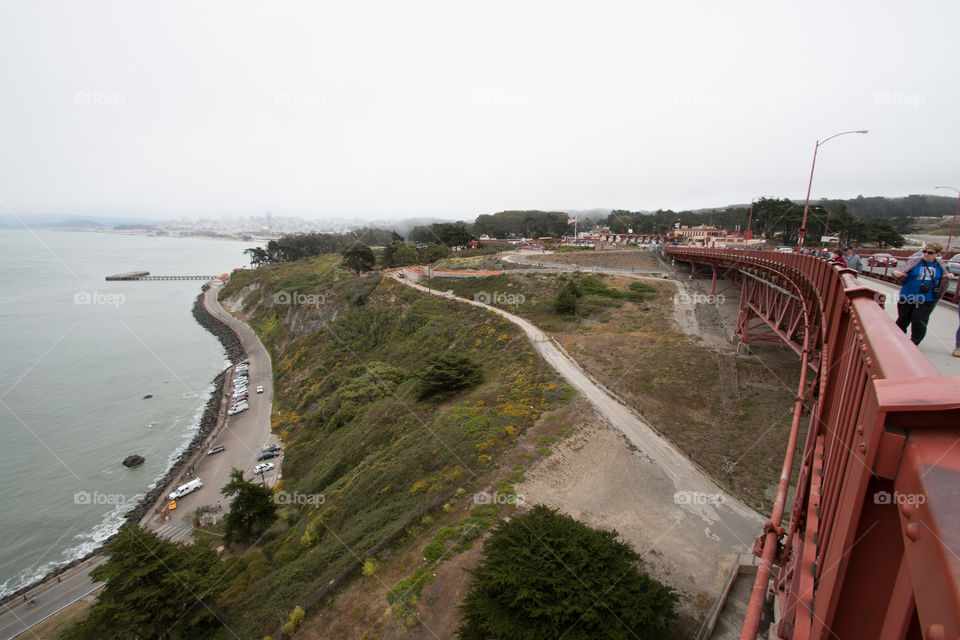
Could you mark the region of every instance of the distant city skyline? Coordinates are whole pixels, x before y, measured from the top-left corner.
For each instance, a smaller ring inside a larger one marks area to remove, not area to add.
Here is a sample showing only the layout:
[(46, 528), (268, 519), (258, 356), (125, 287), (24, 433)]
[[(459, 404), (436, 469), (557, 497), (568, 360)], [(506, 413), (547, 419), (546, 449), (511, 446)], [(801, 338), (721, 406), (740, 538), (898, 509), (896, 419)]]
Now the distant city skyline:
[(814, 199), (935, 194), (934, 185), (960, 186), (960, 124), (954, 113), (960, 90), (952, 80), (959, 45), (953, 32), (960, 6), (945, 0), (916, 3), (835, 3), (824, 0), (769, 5), (739, 0), (723, 3), (535, 2), (483, 9), (439, 2), (345, 4), (172, 1), (151, 9), (135, 3), (77, 5), (63, 0), (5, 0), (0, 25), (0, 75), (4, 88), (0, 136), (0, 215), (118, 216), (147, 219), (262, 214), (366, 220), (423, 216), (464, 220), (506, 209), (581, 210), (596, 208), (643, 210), (716, 208), (765, 196), (803, 200), (816, 143), (843, 131), (867, 129), (869, 134), (833, 139), (819, 150), (811, 195)]

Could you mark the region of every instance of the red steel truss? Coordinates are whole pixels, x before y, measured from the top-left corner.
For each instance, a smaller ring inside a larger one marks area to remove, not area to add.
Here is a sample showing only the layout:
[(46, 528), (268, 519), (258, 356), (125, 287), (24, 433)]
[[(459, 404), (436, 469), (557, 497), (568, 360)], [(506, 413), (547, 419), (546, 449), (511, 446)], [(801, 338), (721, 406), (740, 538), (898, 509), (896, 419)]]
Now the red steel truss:
[[(960, 639), (960, 377), (941, 375), (884, 312), (875, 291), (861, 285), (854, 272), (805, 255), (747, 251), (667, 247), (667, 255), (701, 269), (719, 269), (740, 284), (741, 294), (737, 336), (745, 342), (784, 342), (800, 354), (804, 365), (774, 510), (753, 550), (761, 559), (741, 639), (754, 640), (771, 578), (780, 616), (775, 632), (782, 639)], [(786, 528), (782, 523), (802, 415), (809, 418), (794, 500)]]

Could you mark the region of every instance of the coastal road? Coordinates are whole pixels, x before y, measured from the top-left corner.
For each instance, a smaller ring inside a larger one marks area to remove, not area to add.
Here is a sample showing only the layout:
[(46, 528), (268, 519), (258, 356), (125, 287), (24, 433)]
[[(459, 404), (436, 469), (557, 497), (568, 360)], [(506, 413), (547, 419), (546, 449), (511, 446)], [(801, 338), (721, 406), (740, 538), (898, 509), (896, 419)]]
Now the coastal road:
[(52, 579), (32, 590), (26, 598), (36, 598), (36, 605), (30, 606), (21, 598), (14, 599), (0, 607), (0, 640), (10, 640), (80, 599), (100, 588), (103, 584), (91, 580), (88, 574), (105, 560), (102, 556), (96, 556), (68, 570), (59, 575), (59, 580)]
[[(198, 507), (205, 505), (215, 506), (220, 499), (225, 513), (230, 502), (219, 494), (220, 488), (227, 483), (233, 466), (242, 470), (248, 480), (260, 479), (251, 472), (262, 447), (268, 443), (279, 443), (269, 430), (273, 396), (271, 357), (251, 328), (222, 308), (216, 297), (223, 285), (217, 279), (208, 289), (204, 297), (204, 303), (210, 313), (232, 327), (240, 338), (249, 360), (250, 409), (234, 416), (225, 417), (226, 406), (221, 409), (221, 419), (207, 445), (223, 444), (225, 452), (211, 456), (198, 454), (194, 476), (203, 479), (204, 487), (178, 501), (178, 508), (167, 521), (150, 510), (140, 523), (170, 540), (189, 543), (192, 533), (191, 513)], [(0, 607), (0, 640), (9, 640), (101, 587), (89, 577), (89, 572), (106, 560), (104, 556), (98, 555), (62, 573), (59, 578), (49, 579), (27, 592), (27, 599), (36, 598), (37, 605), (28, 607), (21, 597)], [(271, 460), (277, 467), (264, 477), (269, 485), (275, 483), (280, 473), (281, 457)], [(184, 477), (178, 480), (167, 492), (189, 479)], [(255, 394), (257, 384), (265, 387), (262, 394)]]
[[(274, 391), (272, 383), (272, 366), (269, 354), (253, 330), (222, 307), (216, 296), (222, 289), (221, 281), (214, 281), (204, 296), (204, 305), (211, 314), (234, 329), (241, 340), (249, 362), (248, 379), (249, 409), (233, 416), (226, 416), (231, 401), (233, 371), (225, 385), (225, 397), (221, 403), (221, 422), (206, 443), (208, 448), (217, 445), (224, 445), (224, 452), (213, 455), (198, 454), (198, 460), (194, 466), (193, 477), (202, 479), (204, 487), (176, 501), (178, 508), (170, 513), (170, 519), (166, 521), (152, 512), (142, 523), (167, 538), (179, 541), (189, 541), (192, 528), (192, 513), (200, 506), (216, 507), (217, 502), (221, 501), (224, 514), (232, 498), (220, 495), (221, 488), (228, 483), (233, 467), (242, 470), (247, 480), (261, 480), (252, 472), (263, 445), (280, 443), (272, 436), (270, 423)], [(274, 484), (280, 472), (282, 456), (271, 460), (276, 467), (264, 477), (268, 485)], [(176, 484), (189, 481), (190, 477), (181, 477)], [(256, 393), (257, 386), (263, 386), (263, 394)]]
[(653, 544), (652, 551), (678, 559), (687, 575), (697, 584), (709, 585), (714, 578), (717, 565), (727, 565), (739, 553), (749, 551), (765, 520), (761, 515), (721, 488), (694, 463), (660, 435), (636, 413), (609, 394), (572, 360), (542, 331), (524, 319), (495, 307), (424, 287), (394, 276), (397, 281), (425, 292), (481, 307), (498, 314), (520, 327), (539, 354), (573, 386), (588, 399), (601, 414), (650, 460), (650, 464), (642, 465), (641, 477), (635, 481), (645, 489), (636, 496), (636, 512), (646, 519), (651, 531), (662, 530), (666, 522), (670, 529)]

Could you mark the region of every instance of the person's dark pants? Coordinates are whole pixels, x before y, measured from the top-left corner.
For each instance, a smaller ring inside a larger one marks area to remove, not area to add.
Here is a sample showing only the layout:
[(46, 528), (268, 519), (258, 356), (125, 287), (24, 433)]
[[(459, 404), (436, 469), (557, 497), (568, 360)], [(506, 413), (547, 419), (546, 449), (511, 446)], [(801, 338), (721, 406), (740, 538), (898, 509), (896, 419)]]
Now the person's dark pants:
[(908, 326), (911, 326), (911, 341), (918, 346), (926, 334), (929, 318), (936, 304), (936, 301), (928, 301), (924, 302), (899, 302), (897, 306), (898, 316), (896, 324), (905, 334)]
[[(960, 327), (959, 325), (956, 334), (956, 346), (955, 344), (956, 349), (960, 349)], [(958, 306), (958, 315), (960, 315), (960, 306)]]

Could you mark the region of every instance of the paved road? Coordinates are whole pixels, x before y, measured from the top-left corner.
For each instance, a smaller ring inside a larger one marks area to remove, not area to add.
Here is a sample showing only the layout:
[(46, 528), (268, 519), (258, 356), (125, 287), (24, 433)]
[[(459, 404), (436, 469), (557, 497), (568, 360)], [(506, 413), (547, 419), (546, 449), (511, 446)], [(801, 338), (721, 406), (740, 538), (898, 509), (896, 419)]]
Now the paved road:
[(31, 607), (21, 599), (12, 600), (0, 609), (0, 638), (7, 640), (15, 637), (90, 593), (100, 588), (104, 584), (92, 581), (89, 576), (90, 572), (104, 561), (103, 556), (97, 556), (60, 574), (60, 582), (54, 579), (35, 588), (28, 595), (28, 599), (32, 597), (36, 599), (37, 604)]
[[(223, 511), (227, 510), (230, 500), (220, 494), (220, 489), (229, 482), (231, 470), (235, 468), (243, 470), (247, 479), (255, 479), (252, 469), (263, 446), (268, 443), (278, 444), (277, 439), (271, 435), (270, 424), (273, 395), (271, 358), (265, 348), (251, 328), (228, 312), (220, 304), (216, 297), (223, 286), (218, 281), (206, 291), (204, 303), (210, 313), (234, 328), (242, 341), (249, 363), (249, 410), (233, 416), (225, 416), (224, 412), (232, 401), (230, 397), (231, 389), (227, 389), (221, 409), (222, 424), (206, 444), (210, 446), (224, 445), (224, 452), (211, 456), (199, 454), (193, 476), (203, 480), (203, 488), (178, 500), (178, 508), (170, 514), (171, 518), (166, 521), (153, 513), (141, 523), (169, 538), (179, 540), (189, 540), (192, 512), (200, 506), (214, 506), (221, 500)], [(273, 459), (276, 468), (264, 477), (271, 485), (279, 475), (282, 457)], [(265, 389), (261, 395), (254, 391), (259, 384)], [(181, 478), (182, 483), (190, 478)]]
[(649, 458), (650, 464), (642, 466), (642, 477), (637, 479), (637, 484), (645, 489), (637, 495), (637, 512), (649, 520), (650, 530), (662, 530), (667, 522), (669, 534), (661, 537), (653, 547), (653, 551), (678, 559), (685, 571), (702, 585), (713, 581), (717, 564), (751, 548), (766, 519), (715, 484), (705, 473), (670, 443), (657, 434), (642, 418), (609, 394), (591, 378), (539, 329), (524, 319), (492, 306), (426, 288), (401, 278), (395, 278), (400, 282), (425, 292), (482, 307), (500, 315), (522, 328), (539, 354), (594, 405), (599, 412)]
[[(171, 514), (180, 514), (166, 521), (152, 511), (140, 523), (174, 541), (189, 542), (192, 532), (191, 514), (197, 507), (205, 505), (215, 506), (218, 499), (223, 501), (223, 509), (230, 503), (219, 494), (220, 488), (228, 482), (232, 466), (244, 470), (246, 479), (257, 479), (252, 472), (257, 456), (265, 443), (279, 443), (269, 430), (273, 396), (271, 360), (268, 353), (252, 329), (223, 309), (216, 298), (223, 284), (215, 280), (203, 299), (208, 310), (237, 331), (249, 359), (250, 409), (221, 423), (208, 444), (224, 444), (225, 452), (211, 456), (199, 455), (194, 476), (203, 479), (204, 487), (178, 501), (178, 509)], [(106, 560), (99, 555), (61, 574), (60, 582), (55, 578), (39, 585), (28, 593), (28, 599), (35, 596), (37, 604), (28, 608), (23, 599), (12, 601), (0, 609), (0, 640), (9, 640), (99, 588), (103, 584), (92, 582), (89, 572)], [(281, 456), (272, 460), (277, 468), (264, 476), (270, 486), (279, 478)], [(264, 387), (262, 395), (253, 392), (258, 384)]]

